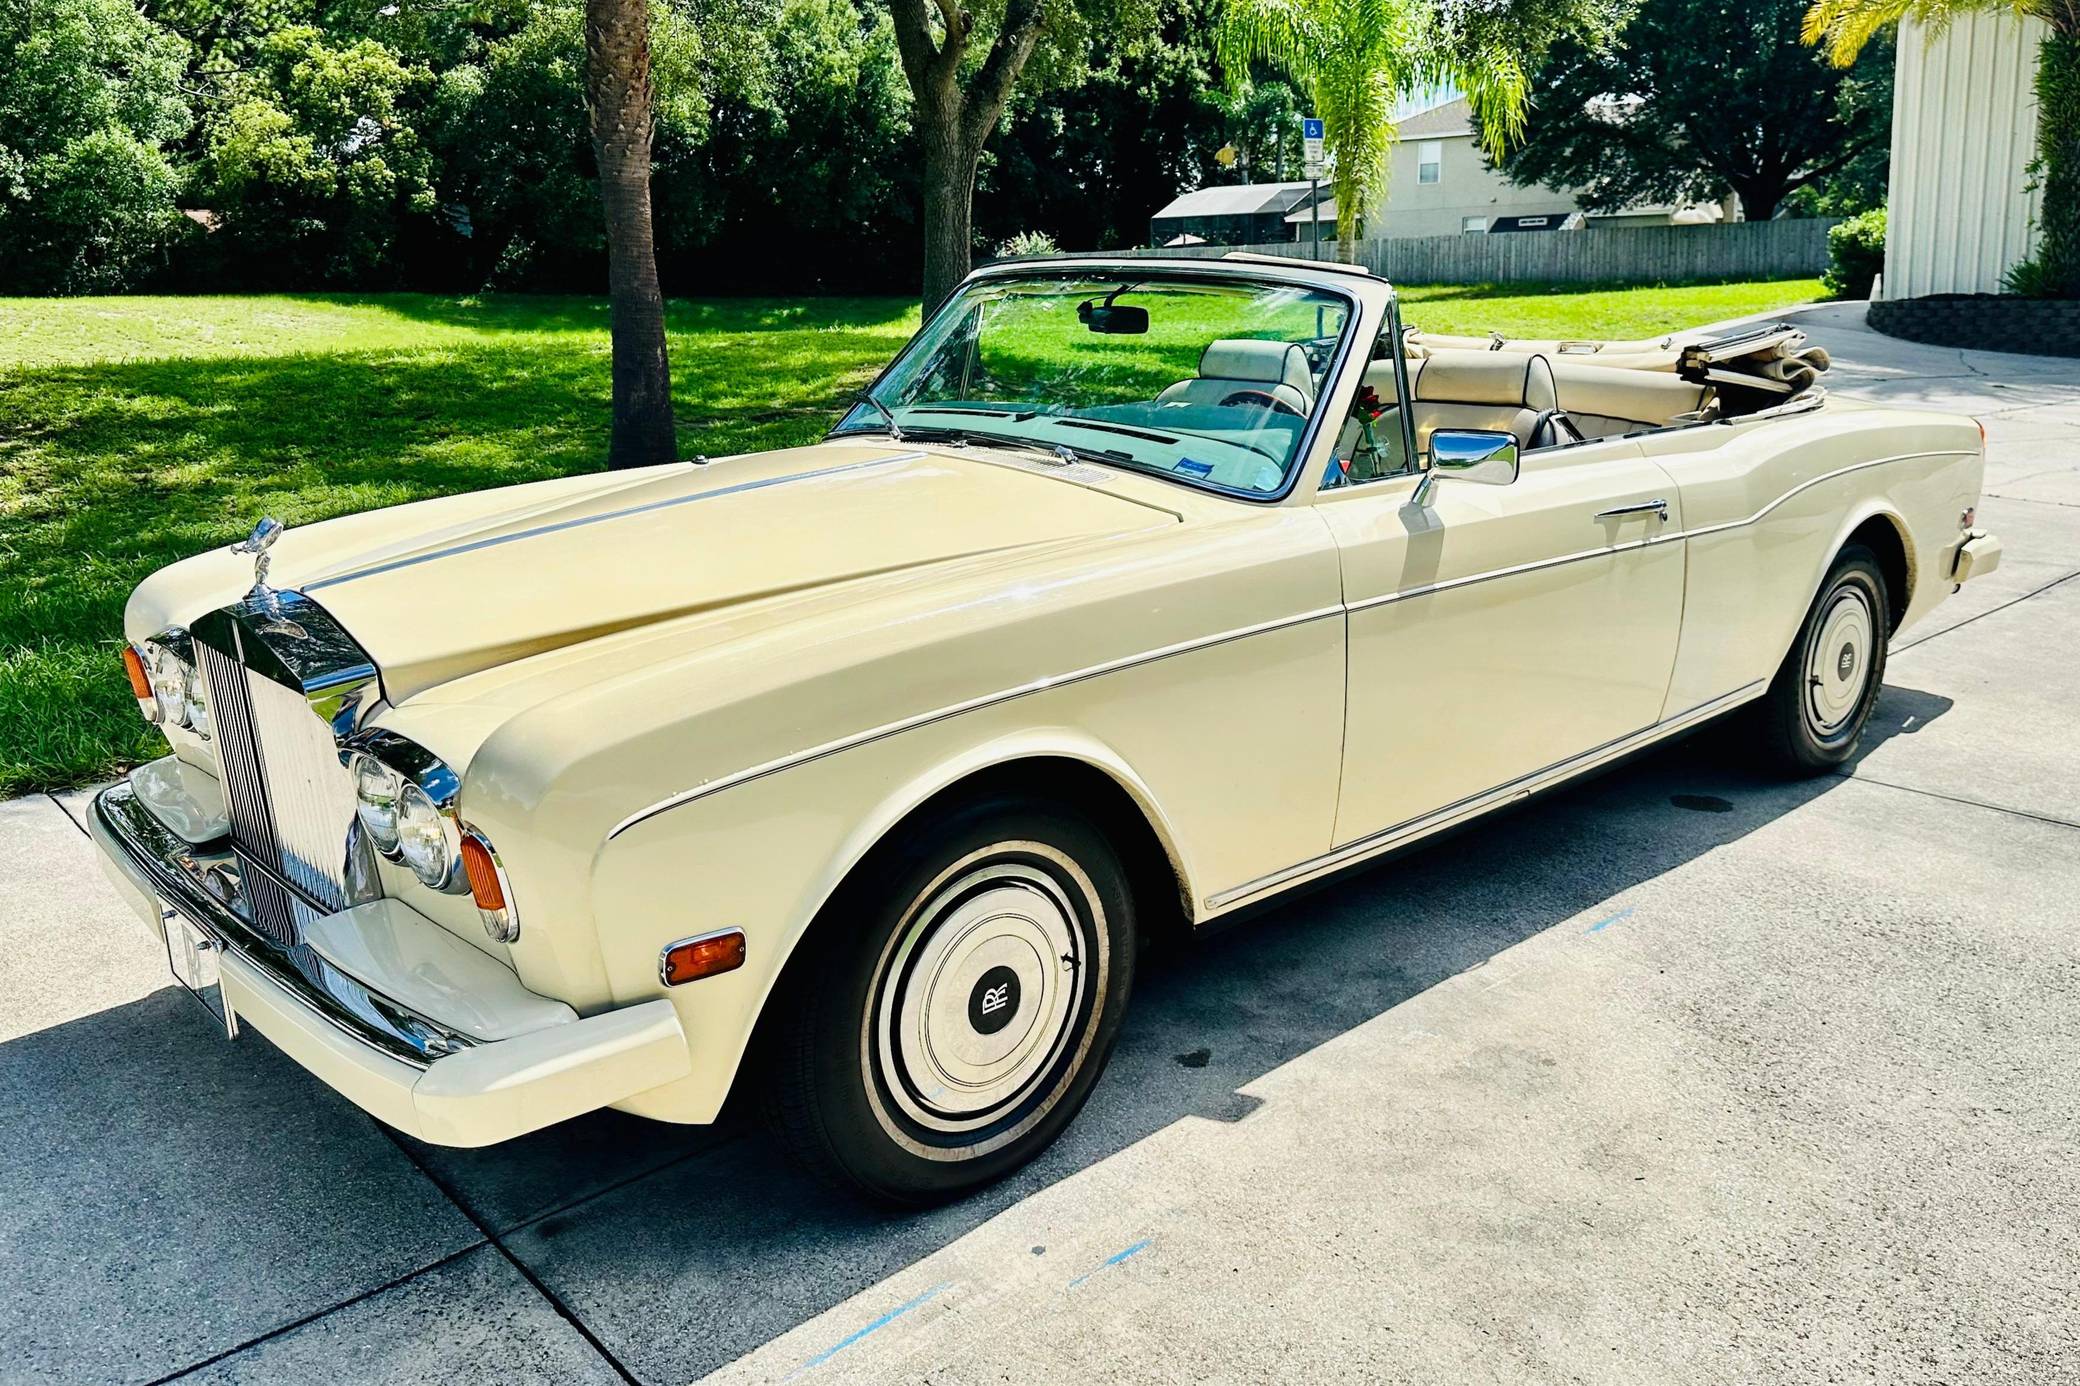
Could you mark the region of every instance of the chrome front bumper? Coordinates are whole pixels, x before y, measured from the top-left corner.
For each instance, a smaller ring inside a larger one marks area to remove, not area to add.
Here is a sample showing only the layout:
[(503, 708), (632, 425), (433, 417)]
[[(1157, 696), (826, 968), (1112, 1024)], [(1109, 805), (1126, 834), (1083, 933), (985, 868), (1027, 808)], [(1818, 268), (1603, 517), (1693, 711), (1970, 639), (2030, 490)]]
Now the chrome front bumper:
[(235, 862), (223, 841), (191, 844), (161, 820), (128, 780), (97, 795), (89, 822), (108, 874), (149, 929), (163, 940), (166, 910), (176, 911), (213, 943), (223, 1001), (241, 1024), (259, 1030), (296, 1061), (380, 1120), (435, 1144), (488, 1145), (615, 1102), (690, 1074), (690, 1053), (673, 1004), (661, 999), (581, 1018), (568, 1007), (526, 991), (512, 972), (398, 902), (385, 899), (325, 917), (296, 945), (284, 948), (251, 927), (242, 912)]

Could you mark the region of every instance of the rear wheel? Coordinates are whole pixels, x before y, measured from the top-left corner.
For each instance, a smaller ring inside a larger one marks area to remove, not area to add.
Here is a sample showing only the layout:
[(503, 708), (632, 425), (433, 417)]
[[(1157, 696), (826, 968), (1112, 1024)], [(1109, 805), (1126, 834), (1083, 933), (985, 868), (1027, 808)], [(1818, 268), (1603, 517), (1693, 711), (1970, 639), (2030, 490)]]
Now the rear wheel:
[(1135, 932), (1127, 877), (1105, 836), (1068, 809), (1029, 801), (997, 799), (973, 803), (910, 826), (866, 863), (822, 917), (775, 1007), (778, 1029), (767, 1111), (785, 1144), (811, 1167), (845, 1185), (891, 1201), (922, 1203), (950, 1197), (1007, 1174), (1049, 1144), (1083, 1104), (1109, 1056), (1131, 986)]
[(1862, 545), (1849, 545), (1839, 555), (1764, 698), (1757, 704), (1756, 717), (1766, 750), (1779, 767), (1794, 774), (1815, 774), (1843, 763), (1853, 755), (1882, 686), (1891, 623), (1885, 581), (1874, 554)]

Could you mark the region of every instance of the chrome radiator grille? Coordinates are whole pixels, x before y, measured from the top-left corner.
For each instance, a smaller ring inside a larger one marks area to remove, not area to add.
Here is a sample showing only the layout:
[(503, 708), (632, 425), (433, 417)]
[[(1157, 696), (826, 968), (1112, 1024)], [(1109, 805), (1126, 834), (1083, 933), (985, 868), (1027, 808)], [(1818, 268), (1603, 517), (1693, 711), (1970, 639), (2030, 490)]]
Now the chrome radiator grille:
[[(309, 922), (351, 904), (349, 838), (354, 819), (353, 783), (340, 760), (333, 727), (320, 717), (306, 694), (265, 675), (210, 642), (197, 639), (196, 650), (214, 730), (234, 851), (238, 855), (253, 927), (286, 948), (298, 944)], [(233, 626), (231, 643), (243, 654), (252, 635)]]

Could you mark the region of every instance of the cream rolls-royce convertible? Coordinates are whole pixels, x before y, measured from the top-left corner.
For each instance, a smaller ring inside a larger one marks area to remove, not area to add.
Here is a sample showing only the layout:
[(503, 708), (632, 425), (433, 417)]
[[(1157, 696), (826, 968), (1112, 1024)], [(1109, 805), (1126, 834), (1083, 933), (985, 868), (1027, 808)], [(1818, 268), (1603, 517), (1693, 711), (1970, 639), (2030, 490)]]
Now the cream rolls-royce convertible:
[(1092, 1092), (1120, 1030), (1143, 937), (1211, 922), (1507, 805), (1729, 712), (1758, 757), (1804, 775), (1851, 757), (1881, 685), (1888, 641), (1999, 561), (1999, 542), (1975, 526), (1984, 437), (1972, 420), (1828, 399), (1824, 354), (1782, 323), (1632, 343), (1435, 337), (1404, 329), (1391, 286), (1359, 270), (1231, 255), (1228, 259), (1089, 258), (1003, 264), (971, 275), (818, 444), (760, 454), (539, 482), (254, 534), (151, 575), (128, 602), (124, 658), (140, 708), (171, 748), (97, 797), (91, 824), (114, 879), (226, 1032), (255, 1031), (377, 1119), (431, 1143), (483, 1146), (608, 1106), (670, 1123), (705, 1123), (743, 1085), (794, 1151), (858, 1191), (902, 1202), (944, 1198), (1002, 1175), (1050, 1143)]

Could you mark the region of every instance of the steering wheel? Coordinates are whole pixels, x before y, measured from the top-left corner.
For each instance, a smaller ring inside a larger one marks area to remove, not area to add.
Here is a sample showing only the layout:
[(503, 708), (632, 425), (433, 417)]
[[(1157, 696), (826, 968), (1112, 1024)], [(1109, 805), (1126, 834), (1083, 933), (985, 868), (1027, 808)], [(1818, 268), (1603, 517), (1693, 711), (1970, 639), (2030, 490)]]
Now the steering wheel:
[(1220, 401), (1220, 407), (1255, 404), (1274, 412), (1280, 412), (1297, 417), (1305, 417), (1304, 413), (1284, 400), (1267, 391), (1255, 389), (1244, 389), (1233, 392)]

